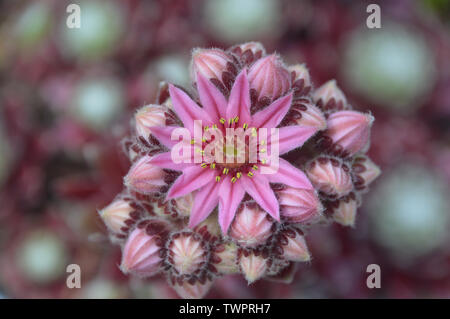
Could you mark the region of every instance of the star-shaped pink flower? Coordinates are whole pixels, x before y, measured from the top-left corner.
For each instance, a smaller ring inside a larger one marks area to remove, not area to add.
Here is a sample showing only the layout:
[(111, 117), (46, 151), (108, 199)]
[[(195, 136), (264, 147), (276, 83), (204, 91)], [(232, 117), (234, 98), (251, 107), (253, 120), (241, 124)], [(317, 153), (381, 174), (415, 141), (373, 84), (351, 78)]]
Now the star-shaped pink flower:
[[(195, 200), (190, 216), (189, 226), (194, 227), (204, 220), (219, 204), (219, 223), (225, 235), (246, 192), (268, 213), (276, 220), (280, 221), (280, 211), (278, 201), (269, 183), (282, 183), (295, 188), (313, 190), (313, 186), (303, 172), (283, 159), (279, 157), (279, 168), (272, 174), (262, 174), (259, 168), (270, 163), (259, 160), (257, 164), (253, 163), (235, 164), (231, 167), (221, 163), (207, 165), (200, 163), (174, 163), (170, 151), (155, 156), (151, 161), (152, 164), (164, 168), (182, 171), (182, 175), (176, 180), (169, 190), (166, 199), (177, 198), (195, 191)], [(251, 115), (250, 110), (251, 104), (249, 83), (245, 67), (238, 75), (233, 85), (228, 100), (219, 89), (201, 74), (197, 73), (197, 89), (201, 107), (182, 90), (172, 85), (169, 90), (174, 110), (182, 122), (185, 128), (194, 136), (194, 120), (201, 120), (203, 127), (215, 127), (225, 133), (226, 127), (263, 128), (269, 129), (278, 127), (290, 108), (292, 100), (292, 93), (290, 92), (274, 101), (267, 107)], [(299, 147), (317, 131), (316, 127), (295, 125), (279, 128), (279, 156)], [(171, 140), (171, 135), (176, 126), (160, 126), (151, 128), (152, 134), (162, 143), (170, 149), (180, 141)], [(200, 147), (196, 141), (192, 148)]]

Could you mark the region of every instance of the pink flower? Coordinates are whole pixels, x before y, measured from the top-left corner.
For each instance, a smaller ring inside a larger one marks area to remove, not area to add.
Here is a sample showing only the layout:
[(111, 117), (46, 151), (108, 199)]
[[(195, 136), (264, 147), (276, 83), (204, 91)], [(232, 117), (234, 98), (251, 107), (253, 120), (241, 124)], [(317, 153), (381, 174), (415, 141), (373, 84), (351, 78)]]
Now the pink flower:
[[(191, 213), (189, 226), (194, 227), (208, 216), (217, 205), (219, 205), (219, 221), (222, 231), (226, 233), (246, 192), (268, 213), (276, 220), (280, 220), (279, 204), (269, 183), (282, 183), (296, 188), (313, 190), (313, 188), (307, 177), (302, 171), (280, 158), (278, 170), (270, 174), (261, 174), (259, 168), (264, 166), (268, 168), (270, 163), (266, 162), (260, 158), (257, 163), (212, 163), (207, 165), (196, 163), (188, 163), (176, 164), (172, 159), (170, 151), (156, 156), (149, 162), (153, 165), (175, 170), (180, 170), (184, 173), (178, 178), (168, 191), (167, 199), (177, 198), (196, 191), (194, 206)], [(233, 85), (228, 99), (222, 94), (220, 90), (204, 77), (201, 73), (197, 73), (197, 86), (201, 107), (195, 102), (182, 90), (174, 86), (170, 86), (170, 95), (174, 109), (186, 128), (194, 135), (194, 120), (202, 120), (203, 129), (215, 126), (225, 135), (225, 129), (231, 127), (241, 127), (247, 130), (252, 130), (262, 128), (272, 129), (278, 126), (290, 108), (292, 100), (291, 92), (279, 98), (262, 110), (250, 115), (250, 90), (245, 67), (237, 77)], [(279, 154), (281, 155), (300, 146), (318, 130), (314, 127), (310, 127), (297, 125), (279, 128)], [(170, 149), (177, 143), (170, 138), (175, 126), (151, 127), (152, 134)], [(201, 151), (204, 146), (197, 141), (192, 147), (192, 152)], [(257, 144), (260, 153), (271, 146), (267, 140), (268, 145)]]

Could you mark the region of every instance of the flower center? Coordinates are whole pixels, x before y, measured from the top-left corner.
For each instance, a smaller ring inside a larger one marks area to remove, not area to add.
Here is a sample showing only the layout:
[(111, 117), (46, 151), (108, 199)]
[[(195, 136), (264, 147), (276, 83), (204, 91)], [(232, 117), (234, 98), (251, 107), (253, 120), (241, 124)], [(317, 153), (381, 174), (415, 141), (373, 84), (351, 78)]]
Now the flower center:
[[(235, 117), (228, 120), (220, 119), (221, 125), (213, 125), (212, 128), (206, 126), (202, 128), (206, 132), (214, 134), (214, 131), (208, 130), (221, 130), (222, 138), (227, 128), (239, 129), (241, 136), (235, 135), (231, 143), (224, 138), (219, 147), (222, 151), (223, 156), (219, 156), (222, 160), (218, 161), (216, 156), (213, 161), (203, 162), (200, 167), (214, 169), (217, 171), (216, 180), (218, 182), (227, 175), (232, 175), (231, 182), (234, 183), (244, 175), (251, 178), (258, 169), (258, 164), (266, 164), (266, 159), (260, 155), (266, 152), (266, 141), (258, 141), (257, 131), (256, 128), (249, 128), (245, 122), (242, 127), (238, 126), (239, 118)], [(197, 149), (204, 155), (205, 149), (214, 141), (209, 141), (205, 138), (202, 139), (202, 147)], [(216, 155), (214, 151), (211, 152)], [(250, 154), (252, 152), (255, 154)]]

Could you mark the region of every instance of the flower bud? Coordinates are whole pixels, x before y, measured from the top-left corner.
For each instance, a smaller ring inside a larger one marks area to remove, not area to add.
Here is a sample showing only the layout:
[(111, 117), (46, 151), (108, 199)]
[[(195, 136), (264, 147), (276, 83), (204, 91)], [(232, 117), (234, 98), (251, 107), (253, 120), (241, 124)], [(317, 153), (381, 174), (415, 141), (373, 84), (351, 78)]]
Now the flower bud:
[(181, 298), (186, 299), (200, 299), (204, 297), (208, 292), (213, 284), (213, 280), (206, 279), (203, 283), (199, 281), (189, 282), (187, 279), (181, 282), (175, 282), (173, 286), (174, 289)]
[(143, 138), (148, 138), (151, 133), (151, 128), (157, 126), (167, 126), (166, 119), (168, 116), (168, 108), (164, 106), (158, 105), (146, 105), (138, 110), (135, 115), (135, 119), (136, 133), (140, 136), (145, 137)]
[(125, 186), (135, 191), (140, 193), (147, 194), (157, 192), (164, 186), (166, 185), (165, 179), (165, 175), (166, 175), (162, 169), (149, 163), (152, 157), (148, 156), (144, 156), (135, 163), (134, 163), (127, 175), (125, 176), (124, 181)]
[(131, 225), (129, 224), (134, 224), (135, 220), (141, 215), (130, 206), (129, 202), (122, 199), (119, 199), (114, 201), (106, 207), (99, 211), (99, 214), (103, 221), (110, 231), (116, 234), (119, 234), (127, 229)]
[(327, 121), (327, 129), (324, 135), (330, 137), (333, 144), (338, 146), (343, 149), (344, 153), (351, 156), (364, 149), (364, 148), (368, 143), (370, 135), (370, 129), (374, 119), (370, 114), (366, 114), (354, 111), (340, 111), (331, 114)]
[(318, 106), (324, 110), (342, 110), (347, 108), (347, 101), (345, 96), (337, 85), (335, 80), (330, 80), (314, 91), (313, 96), (314, 101)]
[(319, 131), (323, 130), (327, 127), (327, 122), (323, 113), (320, 109), (311, 103), (304, 99), (300, 99), (292, 101), (292, 105), (290, 110), (283, 121), (282, 125), (290, 126), (291, 125), (296, 125), (314, 127)]
[(270, 219), (269, 215), (257, 205), (251, 204), (245, 204), (236, 215), (231, 227), (230, 236), (238, 241), (243, 246), (251, 247), (263, 244), (271, 234), (272, 221)]
[(265, 55), (265, 49), (261, 43), (257, 42), (249, 42), (234, 46), (229, 50), (232, 52), (237, 55), (244, 64), (249, 65), (260, 58)]
[(264, 98), (269, 102), (285, 94), (290, 88), (290, 79), (291, 77), (289, 71), (284, 67), (280, 58), (274, 54), (272, 54), (256, 61), (251, 67), (248, 74), (248, 78), (251, 90), (255, 91), (254, 97), (257, 102)]
[(368, 187), (381, 173), (381, 169), (366, 156), (357, 156), (354, 160), (352, 167), (352, 171), (355, 177), (354, 181), (355, 189), (360, 190)]
[(290, 66), (289, 65), (288, 69), (291, 74), (292, 87), (301, 95), (307, 95), (310, 91), (312, 87), (312, 85), (310, 75), (308, 70), (305, 65), (306, 64), (298, 64)]
[(356, 199), (353, 193), (350, 194), (354, 196), (347, 196), (343, 199), (340, 200), (338, 205), (333, 211), (333, 217), (334, 221), (344, 226), (349, 226), (353, 227), (354, 225), (358, 204)]
[(130, 234), (123, 249), (122, 254), (121, 270), (126, 274), (131, 273), (139, 276), (146, 277), (154, 275), (158, 272), (161, 261), (160, 253), (161, 247), (161, 243), (158, 235), (149, 235), (145, 229), (138, 227)]
[(304, 237), (300, 231), (292, 229), (287, 229), (281, 234), (280, 243), (283, 250), (283, 257), (288, 260), (298, 262), (310, 261), (310, 256)]
[(214, 242), (221, 238), (222, 233), (217, 219), (217, 215), (215, 214), (211, 214), (203, 221), (194, 228), (194, 231), (200, 234), (204, 239), (205, 240), (212, 242)]
[(184, 231), (186, 232), (175, 233), (170, 240), (168, 246), (168, 259), (171, 264), (178, 275), (188, 275), (192, 274), (203, 267), (207, 260), (207, 248), (200, 235), (190, 232)]
[(239, 259), (239, 264), (240, 268), (249, 284), (259, 279), (265, 275), (267, 268), (267, 259), (263, 257), (259, 254), (255, 254), (255, 252), (251, 251), (245, 251), (245, 250), (241, 252)]
[(202, 74), (206, 78), (210, 80), (221, 89), (225, 89), (230, 90), (234, 79), (238, 72), (238, 70), (234, 63), (232, 56), (220, 49), (194, 49), (191, 64), (191, 75), (193, 82), (197, 83), (197, 72)]
[(233, 274), (239, 272), (239, 268), (237, 264), (237, 257), (238, 247), (233, 242), (229, 242), (224, 244), (218, 245), (214, 250), (214, 254), (212, 258), (212, 262), (216, 265), (215, 266), (219, 273), (226, 274)]
[(331, 197), (341, 197), (347, 195), (353, 188), (351, 177), (349, 173), (349, 168), (338, 160), (330, 157), (320, 157), (308, 165), (307, 174), (311, 182), (315, 187), (318, 190)]
[(277, 193), (279, 199), (280, 209), (280, 214), (288, 219), (292, 222), (297, 223), (310, 223), (316, 221), (320, 216), (322, 209), (322, 205), (314, 190), (299, 189), (287, 186)]
[(187, 217), (190, 215), (194, 200), (194, 193), (189, 193), (189, 194), (176, 198), (170, 200), (166, 202), (162, 199), (158, 200), (153, 206), (153, 212), (157, 215), (163, 217), (169, 217), (177, 219)]

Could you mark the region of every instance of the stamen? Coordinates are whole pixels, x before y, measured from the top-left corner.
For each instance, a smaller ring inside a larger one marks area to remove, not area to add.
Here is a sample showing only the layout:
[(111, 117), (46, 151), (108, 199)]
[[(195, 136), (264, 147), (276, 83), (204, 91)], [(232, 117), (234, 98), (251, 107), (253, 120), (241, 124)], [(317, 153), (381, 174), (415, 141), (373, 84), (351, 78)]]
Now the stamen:
[(223, 118), (220, 118), (219, 122), (222, 124), (223, 124), (227, 121)]
[(213, 129), (217, 129), (217, 124), (213, 124), (212, 127)]
[(257, 131), (255, 127), (253, 127), (252, 130), (252, 136), (255, 137), (257, 136)]
[(232, 183), (235, 183), (236, 181), (236, 177), (233, 177), (231, 180)]
[(254, 174), (252, 172), (248, 172), (248, 174), (246, 174), (250, 177), (253, 177)]
[(231, 125), (232, 124), (234, 119), (232, 118), (231, 117), (228, 121), (229, 124)]
[(202, 141), (204, 144), (206, 142), (206, 138), (203, 138)]
[(204, 129), (206, 131), (210, 130), (209, 129), (209, 126), (205, 126)]
[(216, 182), (219, 182), (221, 178), (220, 176), (216, 176), (216, 179), (215, 177)]
[(229, 170), (228, 168), (224, 168), (223, 170), (223, 174), (228, 174)]
[(201, 166), (203, 168), (205, 168), (209, 165), (206, 163), (202, 163)]
[(234, 119), (234, 122), (237, 123), (238, 123), (239, 119), (239, 118), (237, 115)]
[(241, 172), (237, 172), (236, 175), (236, 176), (238, 179), (241, 178), (242, 175)]
[(266, 159), (263, 159), (261, 160), (262, 164), (266, 164)]
[(258, 166), (256, 165), (255, 165), (251, 168), (256, 171), (257, 169), (258, 171)]
[(260, 143), (261, 145), (265, 145), (266, 141), (264, 140), (263, 139)]
[(266, 151), (266, 149), (260, 149), (260, 153), (265, 153)]
[(194, 143), (195, 145), (195, 139), (191, 139), (190, 143), (193, 145)]
[(248, 128), (248, 124), (246, 123), (244, 123), (243, 126), (244, 129), (247, 129)]
[(210, 164), (210, 168), (212, 169), (215, 169), (215, 163), (211, 163), (213, 164)]

